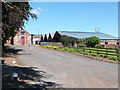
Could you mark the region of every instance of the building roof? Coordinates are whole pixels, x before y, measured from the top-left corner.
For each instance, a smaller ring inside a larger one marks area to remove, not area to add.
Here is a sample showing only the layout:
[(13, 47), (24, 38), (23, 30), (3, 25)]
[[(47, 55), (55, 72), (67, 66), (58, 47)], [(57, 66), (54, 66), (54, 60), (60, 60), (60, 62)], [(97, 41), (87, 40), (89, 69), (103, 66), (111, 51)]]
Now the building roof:
[(30, 35), (37, 36), (41, 36), (43, 34), (32, 34)]
[(39, 34), (32, 34), (33, 36), (33, 38), (41, 38), (41, 35)]
[(55, 34), (56, 33), (51, 32), (53, 33), (50, 33), (51, 37), (53, 38)]
[(22, 29), (23, 30), (18, 30), (16, 35), (19, 33), (24, 32), (30, 35), (26, 30)]
[(84, 32), (70, 31), (57, 31), (59, 34), (64, 35), (70, 36), (73, 37), (81, 39), (79, 38), (85, 38), (93, 36), (95, 36), (101, 39), (118, 39), (118, 38), (111, 35), (106, 34), (99, 32)]

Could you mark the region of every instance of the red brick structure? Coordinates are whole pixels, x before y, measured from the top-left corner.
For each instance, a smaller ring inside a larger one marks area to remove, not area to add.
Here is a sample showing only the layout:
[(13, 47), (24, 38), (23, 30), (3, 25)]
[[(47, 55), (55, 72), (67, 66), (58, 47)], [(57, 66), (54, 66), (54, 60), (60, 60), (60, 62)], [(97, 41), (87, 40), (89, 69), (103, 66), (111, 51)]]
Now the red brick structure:
[(24, 30), (20, 30), (16, 35), (14, 38), (10, 38), (10, 39), (6, 41), (6, 44), (21, 45), (30, 45), (31, 43), (31, 36), (28, 32)]
[(20, 30), (13, 39), (13, 45), (27, 45), (31, 44), (31, 36), (28, 32), (24, 30)]
[(11, 44), (11, 38), (7, 40), (6, 39), (6, 44)]
[(103, 45), (105, 45), (107, 47), (119, 47), (119, 43), (118, 39), (113, 39), (115, 40), (101, 40), (100, 44)]

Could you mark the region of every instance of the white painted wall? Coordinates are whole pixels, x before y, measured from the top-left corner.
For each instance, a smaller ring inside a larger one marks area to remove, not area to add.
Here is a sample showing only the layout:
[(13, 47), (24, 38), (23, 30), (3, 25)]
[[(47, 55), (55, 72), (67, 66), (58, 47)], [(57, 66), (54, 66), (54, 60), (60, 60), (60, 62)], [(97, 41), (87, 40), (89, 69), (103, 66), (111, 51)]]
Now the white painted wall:
[(36, 36), (33, 36), (33, 44), (36, 44), (35, 41), (40, 41), (42, 39), (40, 37), (36, 38)]

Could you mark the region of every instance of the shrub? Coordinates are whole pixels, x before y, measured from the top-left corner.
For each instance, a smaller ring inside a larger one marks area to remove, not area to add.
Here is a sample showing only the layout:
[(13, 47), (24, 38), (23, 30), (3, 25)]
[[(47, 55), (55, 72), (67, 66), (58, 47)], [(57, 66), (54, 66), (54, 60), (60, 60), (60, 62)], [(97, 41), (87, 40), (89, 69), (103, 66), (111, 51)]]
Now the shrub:
[(115, 60), (118, 61), (118, 57), (116, 56), (108, 56), (107, 58), (111, 60)]
[(67, 47), (63, 47), (62, 49), (61, 47), (61, 50), (66, 51), (70, 48)]
[(49, 48), (53, 46), (46, 45), (43, 45), (43, 47)]
[(97, 53), (90, 53), (90, 55), (94, 56), (98, 56)]
[(120, 62), (120, 56), (117, 60)]
[(74, 42), (78, 41), (78, 39), (74, 37), (63, 35), (62, 35), (60, 39), (60, 40), (65, 47), (69, 45), (69, 44), (73, 46), (74, 44)]
[(97, 56), (105, 58), (108, 56), (105, 54), (100, 54)]
[(94, 47), (95, 45), (100, 43), (100, 39), (97, 37), (88, 37), (90, 38), (86, 38), (86, 45), (89, 47)]
[(76, 49), (72, 48), (67, 48), (66, 51), (71, 52), (76, 52)]
[(52, 48), (53, 47), (49, 45), (45, 46), (48, 48)]
[(75, 52), (75, 49), (71, 48), (70, 47), (70, 52)]
[(78, 49), (74, 49), (74, 52), (79, 52), (79, 50)]
[(78, 51), (78, 53), (82, 54), (83, 52), (82, 51)]
[(80, 51), (78, 50), (76, 50), (76, 53), (80, 53)]
[(105, 47), (99, 44), (97, 44), (96, 43), (95, 48), (103, 48)]
[(82, 44), (79, 44), (78, 47), (84, 47), (86, 45)]
[(102, 57), (103, 57), (103, 54), (100, 54), (97, 56)]
[(88, 52), (84, 52), (81, 54), (88, 55), (90, 54)]
[(60, 48), (56, 46), (44, 45), (43, 46), (43, 47), (55, 49), (59, 49)]
[(65, 48), (61, 48), (62, 51), (65, 51)]
[(55, 46), (53, 46), (52, 49), (59, 49), (59, 47)]
[(103, 58), (106, 58), (108, 56), (105, 54), (104, 53)]
[(46, 47), (46, 45), (43, 45), (43, 47)]
[(69, 49), (65, 51), (69, 52), (72, 50)]

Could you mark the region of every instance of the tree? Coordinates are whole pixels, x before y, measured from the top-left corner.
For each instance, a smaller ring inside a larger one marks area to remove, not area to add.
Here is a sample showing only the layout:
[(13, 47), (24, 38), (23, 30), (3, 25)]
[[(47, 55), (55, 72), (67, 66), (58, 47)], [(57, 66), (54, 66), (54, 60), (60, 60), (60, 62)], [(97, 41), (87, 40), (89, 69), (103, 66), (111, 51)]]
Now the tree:
[(3, 45), (7, 39), (8, 40), (10, 37), (14, 37), (19, 29), (20, 28), (22, 28), (23, 30), (24, 24), (27, 20), (28, 22), (29, 17), (33, 17), (31, 18), (35, 19), (38, 17), (34, 14), (30, 13), (30, 11), (32, 8), (29, 4), (29, 2), (2, 2), (2, 35)]
[(74, 42), (79, 40), (76, 38), (64, 35), (62, 35), (61, 38), (61, 42), (62, 42), (64, 46), (68, 46), (69, 44), (73, 45)]
[(52, 42), (52, 38), (50, 32), (49, 34), (48, 41), (51, 42)]
[(49, 41), (47, 39), (47, 35), (45, 34), (44, 38), (44, 42), (45, 42)]
[(56, 31), (54, 36), (53, 39), (54, 42), (61, 42), (60, 37), (61, 39), (61, 35)]
[(41, 42), (43, 42), (43, 35), (41, 35)]
[(86, 38), (86, 45), (89, 47), (95, 47), (95, 45), (100, 43), (100, 39), (97, 37), (88, 37), (90, 38)]

